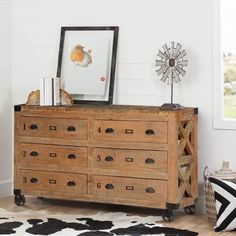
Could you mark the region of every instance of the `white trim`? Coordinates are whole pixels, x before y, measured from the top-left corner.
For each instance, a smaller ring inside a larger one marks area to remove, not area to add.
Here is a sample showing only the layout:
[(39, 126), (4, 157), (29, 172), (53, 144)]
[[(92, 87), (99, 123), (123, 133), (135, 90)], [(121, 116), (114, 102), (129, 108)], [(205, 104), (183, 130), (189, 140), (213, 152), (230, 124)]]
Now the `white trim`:
[(13, 180), (10, 179), (6, 180), (0, 181), (0, 185), (3, 184), (12, 183), (12, 181)]
[(222, 70), (223, 66), (222, 55), (222, 50), (220, 46), (221, 44), (221, 28), (220, 11), (221, 7), (220, 6), (220, 2), (223, 0), (212, 0), (213, 8), (213, 127), (216, 129), (228, 129), (235, 130), (236, 128), (236, 119), (225, 119), (223, 114), (223, 110), (224, 106), (223, 95), (224, 91), (223, 90), (223, 72)]
[(196, 205), (196, 209), (197, 213), (201, 214), (205, 214), (206, 213), (206, 209), (205, 204), (206, 204), (205, 200), (205, 196), (203, 195), (202, 195), (198, 196), (198, 197)]
[(11, 179), (7, 180), (0, 181), (0, 197), (12, 195), (12, 184), (13, 184)]

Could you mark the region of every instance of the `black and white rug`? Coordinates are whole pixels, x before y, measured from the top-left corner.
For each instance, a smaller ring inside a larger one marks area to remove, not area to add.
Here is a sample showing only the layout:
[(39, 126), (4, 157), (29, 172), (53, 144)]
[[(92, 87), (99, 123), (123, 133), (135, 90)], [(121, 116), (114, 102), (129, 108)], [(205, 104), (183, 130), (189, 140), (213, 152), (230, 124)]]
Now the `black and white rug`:
[(123, 212), (113, 212), (115, 213), (100, 212), (94, 215), (69, 215), (65, 214), (55, 215), (50, 214), (46, 211), (32, 211), (28, 210), (25, 212), (9, 212), (3, 209), (0, 209), (0, 235), (32, 236), (37, 235), (64, 236), (101, 236), (130, 235), (134, 236), (149, 235), (183, 236), (193, 236), (198, 235), (198, 233), (186, 230), (165, 227), (158, 223), (155, 222), (162, 221), (161, 217), (153, 216), (144, 217), (129, 215)]

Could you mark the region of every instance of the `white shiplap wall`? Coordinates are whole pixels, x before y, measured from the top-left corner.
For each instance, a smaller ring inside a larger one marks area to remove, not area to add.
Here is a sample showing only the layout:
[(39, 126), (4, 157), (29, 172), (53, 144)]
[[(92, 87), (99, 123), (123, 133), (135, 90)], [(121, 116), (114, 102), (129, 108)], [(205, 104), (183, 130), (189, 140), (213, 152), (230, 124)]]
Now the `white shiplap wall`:
[[(205, 25), (205, 20), (209, 15), (208, 11), (203, 11), (201, 5), (206, 5), (205, 1), (191, 1), (183, 0), (179, 1), (137, 0), (122, 1), (110, 0), (102, 0), (98, 1), (90, 0), (85, 1), (75, 0), (67, 1), (47, 0), (15, 0), (13, 3), (13, 42), (14, 52), (13, 79), (15, 75), (23, 77), (28, 81), (20, 90), (22, 80), (14, 81), (13, 85), (15, 101), (24, 102), (28, 92), (34, 88), (38, 88), (39, 80), (43, 75), (55, 75), (58, 50), (60, 27), (72, 25), (78, 26), (89, 25), (118, 25), (120, 28), (117, 73), (117, 77), (115, 103), (121, 103), (152, 104), (159, 104), (167, 99), (169, 94), (167, 86), (159, 82), (156, 78), (154, 62), (155, 55), (160, 46), (171, 40), (175, 40), (181, 42), (185, 46), (189, 53), (189, 57), (193, 58), (189, 67), (189, 72), (186, 80), (190, 79), (191, 70), (198, 69), (194, 64), (199, 65), (205, 63), (197, 60), (194, 54), (201, 50), (208, 49), (203, 43), (205, 39), (201, 37), (202, 33), (206, 33), (207, 29), (203, 30), (200, 26)], [(196, 82), (192, 79), (190, 86), (194, 86)], [(172, 3), (173, 7), (169, 8)], [(195, 44), (194, 48), (191, 46)]]
[(220, 167), (222, 160), (227, 159), (232, 163), (232, 168), (236, 169), (236, 164), (234, 160), (236, 155), (236, 131), (213, 130), (212, 125), (212, 109), (213, 105), (212, 96), (213, 71), (212, 58), (212, 0), (128, 0), (124, 1), (112, 0), (20, 0), (13, 0), (13, 21), (12, 32), (13, 36), (12, 49), (13, 104), (24, 103), (30, 91), (39, 88), (39, 80), (44, 76), (55, 76), (59, 44), (60, 26), (93, 26), (116, 25), (120, 27), (114, 102), (118, 104), (130, 104), (159, 105), (169, 100), (169, 87), (158, 80), (155, 73), (155, 56), (158, 50), (163, 44), (172, 40), (182, 43), (187, 51), (189, 63), (186, 75), (183, 82), (175, 86), (175, 101), (185, 106), (199, 106), (199, 172), (200, 194), (202, 197), (202, 172), (206, 164), (215, 169)]
[(0, 29), (1, 33), (0, 42), (0, 101), (0, 151), (0, 163), (1, 168), (0, 173), (0, 196), (7, 195), (11, 192), (11, 188), (12, 162), (12, 112), (11, 79), (11, 6), (11, 0), (0, 0)]

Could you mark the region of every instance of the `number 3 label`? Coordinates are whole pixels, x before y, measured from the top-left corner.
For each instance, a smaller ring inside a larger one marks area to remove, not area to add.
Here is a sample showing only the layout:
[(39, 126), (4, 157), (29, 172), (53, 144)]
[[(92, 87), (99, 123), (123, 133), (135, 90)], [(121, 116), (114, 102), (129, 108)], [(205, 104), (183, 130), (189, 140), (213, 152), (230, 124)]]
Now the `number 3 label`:
[(27, 183), (27, 178), (25, 177), (23, 177), (23, 183)]

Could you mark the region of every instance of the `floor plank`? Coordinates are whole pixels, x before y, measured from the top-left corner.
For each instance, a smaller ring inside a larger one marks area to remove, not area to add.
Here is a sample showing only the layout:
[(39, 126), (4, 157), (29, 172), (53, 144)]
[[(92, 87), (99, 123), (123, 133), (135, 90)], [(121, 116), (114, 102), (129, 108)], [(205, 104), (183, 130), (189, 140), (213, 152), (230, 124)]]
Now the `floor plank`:
[[(82, 214), (87, 215), (94, 214), (100, 211), (105, 211), (109, 212), (113, 211), (121, 211), (133, 215), (133, 214), (141, 216), (155, 215), (157, 216), (161, 215), (161, 211), (156, 209), (143, 208), (123, 206), (118, 205), (102, 204), (91, 203), (83, 202), (78, 202), (57, 200), (47, 199), (41, 199), (30, 197), (26, 197), (26, 205), (22, 207), (19, 207), (14, 204), (14, 197), (6, 197), (4, 198), (0, 198), (0, 207), (9, 211), (18, 212), (23, 212), (29, 209), (37, 211), (40, 210), (48, 210), (52, 214), (59, 214), (67, 212), (71, 214)], [(208, 221), (206, 216), (198, 214), (194, 215), (187, 215), (181, 210), (173, 212), (175, 213), (175, 217), (174, 221), (166, 223), (161, 223), (168, 227), (173, 227), (195, 231), (199, 232), (199, 236), (235, 236), (236, 232), (215, 233), (213, 229), (213, 224)]]

